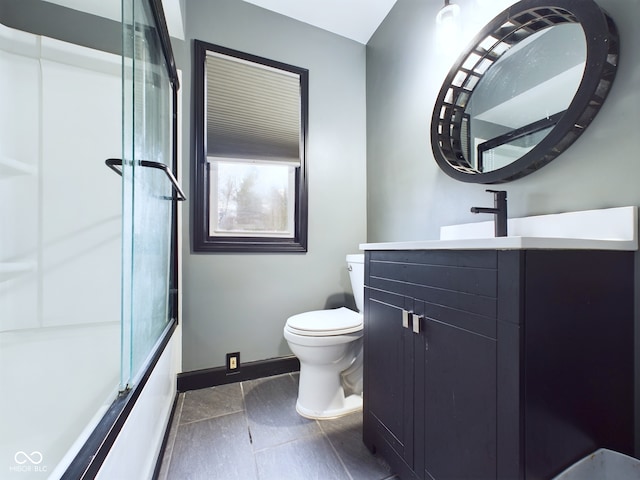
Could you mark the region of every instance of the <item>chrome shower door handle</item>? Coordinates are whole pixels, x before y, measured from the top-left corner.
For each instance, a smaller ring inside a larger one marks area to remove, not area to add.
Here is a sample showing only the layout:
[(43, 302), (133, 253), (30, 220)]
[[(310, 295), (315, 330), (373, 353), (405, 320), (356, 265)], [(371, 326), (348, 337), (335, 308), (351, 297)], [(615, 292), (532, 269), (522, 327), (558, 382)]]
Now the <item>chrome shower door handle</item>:
[[(186, 197), (181, 188), (177, 180), (167, 165), (154, 161), (140, 160), (138, 163), (140, 166), (162, 170), (168, 178), (172, 185), (177, 195), (178, 196), (171, 200), (185, 201)], [(122, 176), (122, 159), (111, 158), (106, 160), (105, 159), (105, 164), (111, 169), (119, 175)]]

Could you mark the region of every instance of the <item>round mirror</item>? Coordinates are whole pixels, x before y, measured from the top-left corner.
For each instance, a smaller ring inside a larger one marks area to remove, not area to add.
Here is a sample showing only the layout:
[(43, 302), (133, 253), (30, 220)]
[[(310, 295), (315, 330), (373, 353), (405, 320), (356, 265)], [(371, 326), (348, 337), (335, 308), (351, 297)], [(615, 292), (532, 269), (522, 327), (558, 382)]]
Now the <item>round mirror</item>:
[(507, 182), (526, 175), (545, 165), (569, 147), (595, 117), (610, 89), (615, 75), (619, 52), (618, 35), (613, 21), (591, 0), (554, 0), (548, 3), (538, 0), (524, 0), (504, 11), (488, 24), (460, 57), (449, 73), (439, 93), (432, 117), (431, 142), (436, 161), (446, 174), (461, 181), (487, 184)]

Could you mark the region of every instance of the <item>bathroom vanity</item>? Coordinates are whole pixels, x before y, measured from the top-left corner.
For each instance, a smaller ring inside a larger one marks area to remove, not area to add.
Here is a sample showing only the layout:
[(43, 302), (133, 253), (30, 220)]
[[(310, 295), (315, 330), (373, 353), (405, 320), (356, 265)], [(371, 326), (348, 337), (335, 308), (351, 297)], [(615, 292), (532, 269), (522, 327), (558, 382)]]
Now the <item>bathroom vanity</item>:
[(364, 443), (386, 459), (403, 479), (549, 479), (600, 446), (634, 455), (634, 292), (636, 288), (636, 247), (616, 243), (613, 250), (602, 249), (595, 239), (590, 248), (567, 249), (562, 245), (567, 239), (503, 239), (462, 240), (362, 245), (365, 252), (364, 405)]

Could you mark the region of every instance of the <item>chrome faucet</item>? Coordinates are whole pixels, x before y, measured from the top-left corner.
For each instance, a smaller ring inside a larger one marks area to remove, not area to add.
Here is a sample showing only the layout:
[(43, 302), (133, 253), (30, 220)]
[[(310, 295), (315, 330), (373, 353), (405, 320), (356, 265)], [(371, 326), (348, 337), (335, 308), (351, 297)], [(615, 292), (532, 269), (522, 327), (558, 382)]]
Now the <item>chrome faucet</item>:
[(495, 231), (495, 237), (507, 237), (507, 191), (486, 190), (486, 191), (494, 194), (494, 208), (475, 207), (471, 207), (471, 213), (489, 213), (494, 215)]

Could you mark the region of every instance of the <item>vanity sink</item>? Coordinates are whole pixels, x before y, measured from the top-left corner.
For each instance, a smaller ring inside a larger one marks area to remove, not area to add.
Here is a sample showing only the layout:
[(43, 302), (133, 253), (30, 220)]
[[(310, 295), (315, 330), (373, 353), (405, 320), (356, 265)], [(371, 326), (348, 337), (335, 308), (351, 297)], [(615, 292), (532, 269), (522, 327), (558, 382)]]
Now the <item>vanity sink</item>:
[(638, 206), (602, 209), (508, 219), (508, 237), (494, 237), (494, 225), (493, 221), (446, 226), (441, 228), (439, 240), (430, 240), (361, 244), (361, 250), (415, 250), (454, 249), (465, 250), (488, 249), (568, 249), (619, 250), (634, 251), (638, 249)]
[(451, 250), (449, 249), (462, 250), (495, 249), (577, 249), (600, 250), (623, 250), (632, 251), (638, 249), (638, 241), (585, 239), (575, 238), (545, 237), (528, 237), (509, 236), (505, 237), (485, 238), (468, 238), (462, 239), (396, 242), (365, 244), (360, 245), (360, 250)]

